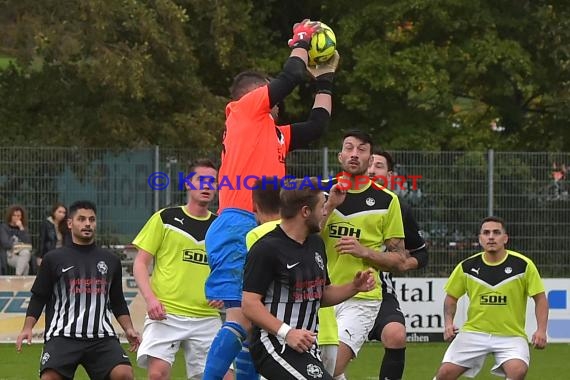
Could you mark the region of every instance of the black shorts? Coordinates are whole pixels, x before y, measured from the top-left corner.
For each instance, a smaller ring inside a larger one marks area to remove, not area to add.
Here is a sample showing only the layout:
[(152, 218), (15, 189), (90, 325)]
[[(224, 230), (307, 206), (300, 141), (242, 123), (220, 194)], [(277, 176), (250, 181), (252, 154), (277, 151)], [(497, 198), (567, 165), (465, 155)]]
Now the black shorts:
[(44, 344), (43, 351), (40, 357), (40, 375), (47, 369), (53, 369), (66, 379), (73, 379), (78, 365), (82, 365), (85, 369), (90, 379), (103, 379), (107, 378), (113, 368), (120, 364), (131, 365), (129, 358), (120, 344), (119, 340), (115, 337), (109, 337), (94, 339), (88, 339), (84, 340), (64, 337), (54, 337)]
[(397, 298), (392, 294), (385, 293), (383, 297), (380, 309), (373, 326), (368, 336), (368, 340), (376, 340), (381, 341), (381, 335), (382, 331), (387, 324), (393, 322), (399, 323), (405, 326), (405, 318), (400, 308)]
[(260, 375), (267, 379), (291, 380), (306, 379), (333, 380), (333, 377), (326, 371), (320, 358), (320, 352), (318, 348), (312, 349), (312, 353), (308, 352), (299, 353), (288, 346), (282, 352), (282, 347), (274, 350), (270, 349), (271, 353), (265, 348), (259, 340), (250, 349), (255, 365), (256, 369)]

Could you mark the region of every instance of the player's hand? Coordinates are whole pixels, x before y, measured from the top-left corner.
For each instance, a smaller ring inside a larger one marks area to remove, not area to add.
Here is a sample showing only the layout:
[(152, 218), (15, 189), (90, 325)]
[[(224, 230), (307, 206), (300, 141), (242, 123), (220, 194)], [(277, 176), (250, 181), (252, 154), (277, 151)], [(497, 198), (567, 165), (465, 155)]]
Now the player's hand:
[(532, 336), (531, 340), (532, 344), (535, 349), (543, 349), (546, 347), (547, 341), (547, 336), (545, 332), (537, 330)]
[(336, 242), (335, 247), (336, 251), (340, 254), (350, 254), (355, 257), (363, 259), (368, 259), (368, 251), (366, 247), (362, 246), (356, 238), (352, 236), (343, 236)]
[(316, 79), (323, 80), (332, 81), (334, 77), (334, 73), (335, 73), (339, 65), (340, 59), (340, 54), (336, 50), (334, 54), (327, 62), (313, 66), (308, 66), (307, 69), (311, 76)]
[(16, 348), (18, 352), (21, 352), (22, 344), (24, 340), (27, 340), (27, 344), (31, 346), (32, 340), (32, 335), (33, 337), (32, 329), (23, 329), (19, 335), (18, 336), (16, 342)]
[(444, 340), (449, 342), (453, 340), (459, 331), (459, 330), (456, 326), (452, 324), (452, 325), (445, 326), (444, 331)]
[(211, 307), (218, 309), (222, 309), (224, 305), (224, 302), (221, 300), (210, 300), (209, 302), (208, 300), (208, 305)]
[(151, 297), (153, 298), (147, 301), (147, 313), (150, 319), (155, 320), (162, 320), (166, 319), (166, 312), (164, 307), (160, 301), (155, 297)]
[(127, 329), (125, 332), (126, 337), (130, 345), (129, 351), (131, 352), (135, 352), (138, 348), (140, 346), (141, 340), (140, 334), (135, 330), (131, 328), (132, 329)]
[(285, 338), (285, 342), (292, 348), (296, 351), (300, 353), (307, 352), (313, 345), (316, 341), (317, 334), (313, 332), (303, 329), (291, 329), (287, 334)]
[(329, 191), (329, 195), (326, 203), (327, 209), (331, 211), (338, 207), (339, 205), (343, 203), (346, 197), (347, 190), (338, 184), (334, 184)]
[(288, 42), (289, 47), (294, 48), (302, 48), (309, 51), (310, 46), (310, 42), (313, 34), (319, 31), (321, 27), (320, 22), (312, 21), (308, 19), (304, 19), (301, 23), (294, 24), (293, 29), (293, 36)]
[(353, 280), (353, 285), (358, 292), (366, 292), (370, 291), (375, 288), (376, 284), (374, 277), (374, 272), (370, 268), (365, 271), (361, 271), (357, 272)]

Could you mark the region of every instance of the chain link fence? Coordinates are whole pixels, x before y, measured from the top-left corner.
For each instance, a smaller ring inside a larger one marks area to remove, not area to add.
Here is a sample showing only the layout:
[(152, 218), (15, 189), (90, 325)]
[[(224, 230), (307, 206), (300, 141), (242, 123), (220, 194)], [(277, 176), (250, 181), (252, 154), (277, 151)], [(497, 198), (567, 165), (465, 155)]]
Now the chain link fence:
[[(561, 174), (570, 163), (570, 153), (452, 152), (430, 152), (396, 151), (393, 155), (397, 163), (395, 170), (399, 175), (418, 178), (416, 188), (409, 180), (397, 192), (401, 200), (411, 205), (430, 249), (430, 265), (424, 270), (408, 274), (415, 276), (447, 276), (459, 261), (478, 251), (477, 234), (479, 221), (487, 215), (496, 215), (505, 218), (510, 236), (509, 247), (531, 256), (545, 277), (568, 277), (570, 273), (570, 202), (568, 178)], [(37, 244), (40, 222), (47, 217), (52, 204), (60, 200), (68, 205), (79, 199), (93, 200), (98, 208), (98, 242), (104, 245), (127, 245), (155, 210), (170, 205), (186, 203), (182, 182), (188, 173), (188, 163), (202, 155), (195, 151), (155, 148), (121, 151), (75, 148), (50, 148), (0, 147), (0, 205), (5, 210), (10, 204), (21, 204), (28, 211), (29, 229)], [(295, 176), (333, 176), (340, 171), (336, 150), (326, 149), (294, 151), (288, 158), (288, 174)], [(219, 160), (219, 155), (214, 153), (207, 156), (215, 161)], [(218, 207), (214, 202), (212, 211)]]

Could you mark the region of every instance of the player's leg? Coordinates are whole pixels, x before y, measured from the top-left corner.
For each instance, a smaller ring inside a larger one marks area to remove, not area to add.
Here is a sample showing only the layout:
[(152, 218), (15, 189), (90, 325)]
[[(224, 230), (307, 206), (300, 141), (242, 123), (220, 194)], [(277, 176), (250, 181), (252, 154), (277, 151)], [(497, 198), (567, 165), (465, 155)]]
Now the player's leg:
[[(243, 270), (247, 253), (245, 238), (246, 234), (257, 225), (253, 213), (236, 209), (225, 209), (212, 224), (206, 234), (205, 243), (211, 272), (206, 282), (206, 299), (211, 300), (223, 300), (226, 308), (226, 320), (212, 342), (206, 361), (204, 380), (218, 380), (222, 379), (239, 353), (251, 327), (250, 323), (243, 315), (241, 308), (241, 302), (243, 279)], [(240, 359), (240, 364), (251, 362), (251, 357), (245, 352)]]
[(220, 329), (222, 324), (220, 318), (216, 317), (209, 317), (205, 318), (188, 318), (186, 325), (186, 329), (188, 333), (187, 338), (181, 343), (184, 354), (187, 379), (196, 380), (202, 379), (205, 368), (207, 354), (215, 335)]
[(83, 352), (81, 363), (84, 367), (90, 379), (95, 380), (103, 380), (107, 379), (114, 380), (130, 380), (134, 379), (134, 373), (128, 356), (122, 347), (117, 337), (106, 337), (90, 342)]
[(179, 350), (180, 342), (188, 338), (189, 334), (185, 321), (186, 317), (179, 317), (169, 314), (165, 320), (153, 320), (146, 316), (145, 319), (142, 337), (141, 344), (137, 351), (137, 362), (138, 366), (147, 370), (148, 378), (154, 380), (170, 378), (171, 368), (174, 362), (177, 351)]
[(335, 311), (338, 325), (339, 343), (337, 359), (334, 373), (335, 379), (344, 373), (349, 362), (358, 355), (360, 349), (366, 340), (375, 320), (381, 305), (381, 301), (377, 300), (364, 300), (352, 298), (340, 304), (335, 306)]
[(40, 359), (40, 378), (43, 380), (53, 380), (72, 379), (74, 375), (81, 358), (85, 343), (74, 339), (59, 337), (54, 337), (45, 343)]
[(508, 379), (513, 380), (519, 380), (524, 379), (527, 373), (530, 360), (530, 355), (528, 343), (523, 337), (503, 337), (493, 336), (493, 349), (496, 365), (492, 368), (491, 373), (500, 376), (504, 376)]
[(382, 303), (373, 327), (368, 337), (369, 340), (380, 340), (383, 344), (385, 349), (380, 368), (379, 379), (402, 379), (405, 363), (406, 333), (404, 316), (400, 309), (399, 303), (394, 295), (388, 293), (383, 295)]
[(338, 350), (339, 344), (324, 344), (319, 346), (321, 353), (321, 358), (323, 365), (325, 369), (329, 374), (333, 375), (336, 364), (336, 359), (338, 355)]
[(320, 351), (320, 356), (326, 371), (331, 375), (333, 375), (336, 364), (336, 360), (338, 353), (339, 340), (338, 337), (338, 327), (334, 307), (321, 307), (318, 312), (318, 331), (317, 340)]
[(482, 367), (484, 363), (486, 355), (491, 352), (491, 343), (489, 334), (474, 333), (468, 332), (459, 332), (448, 348), (445, 354), (436, 376), (436, 380), (453, 380), (457, 379), (462, 375), (469, 377), (475, 377)]

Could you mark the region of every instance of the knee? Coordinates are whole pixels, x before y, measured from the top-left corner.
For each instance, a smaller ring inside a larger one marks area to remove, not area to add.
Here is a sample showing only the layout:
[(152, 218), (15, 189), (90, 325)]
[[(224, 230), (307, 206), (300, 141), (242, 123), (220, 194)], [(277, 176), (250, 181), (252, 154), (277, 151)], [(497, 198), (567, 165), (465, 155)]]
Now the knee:
[(158, 369), (149, 369), (148, 372), (148, 379), (151, 380), (159, 380), (168, 379), (169, 377), (169, 373), (166, 371), (165, 371)]
[(443, 363), (438, 370), (438, 371), (434, 380), (453, 380), (457, 378), (457, 376), (455, 376), (456, 372), (454, 366), (449, 364), (450, 363)]
[(521, 361), (517, 361), (517, 363), (512, 363), (511, 362), (507, 369), (507, 367), (503, 366), (503, 369), (508, 380), (523, 380), (526, 376), (528, 369), (527, 364)]
[(382, 342), (386, 348), (404, 348), (406, 345), (406, 333), (405, 326), (399, 323), (395, 322), (391, 322), (385, 326), (382, 332), (381, 337)]
[(111, 372), (109, 378), (111, 380), (134, 380), (134, 373), (132, 367), (128, 365), (117, 365)]

